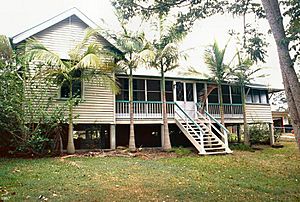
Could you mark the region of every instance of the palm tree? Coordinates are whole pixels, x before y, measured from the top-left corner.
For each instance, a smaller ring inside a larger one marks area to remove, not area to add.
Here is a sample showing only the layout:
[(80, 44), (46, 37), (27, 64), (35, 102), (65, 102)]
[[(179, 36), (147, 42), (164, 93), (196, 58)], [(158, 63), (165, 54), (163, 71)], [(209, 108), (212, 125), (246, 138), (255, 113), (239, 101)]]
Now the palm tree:
[[(169, 132), (167, 112), (166, 94), (165, 85), (165, 73), (179, 67), (179, 61), (181, 57), (186, 57), (179, 51), (177, 43), (183, 39), (186, 34), (183, 30), (178, 30), (178, 27), (175, 25), (169, 26), (163, 26), (165, 19), (163, 15), (159, 15), (158, 20), (159, 18), (157, 30), (159, 32), (159, 36), (158, 40), (154, 40), (149, 48), (147, 52), (146, 57), (150, 67), (156, 68), (160, 72), (161, 82), (162, 111), (163, 121), (163, 130), (164, 128), (163, 137), (163, 144), (162, 146), (163, 150), (167, 150), (171, 149), (171, 144)], [(164, 27), (168, 27), (165, 30)]]
[(129, 104), (130, 124), (129, 147), (129, 151), (135, 151), (136, 149), (134, 129), (134, 114), (133, 91), (133, 72), (140, 64), (145, 63), (144, 57), (146, 55), (144, 54), (147, 49), (147, 43), (145, 40), (143, 33), (131, 33), (126, 30), (125, 25), (122, 23), (123, 32), (121, 34), (117, 34), (117, 37), (114, 37), (117, 46), (122, 52), (121, 56), (119, 55), (119, 60), (117, 63), (118, 67), (127, 72), (129, 71)]
[(164, 150), (168, 150), (171, 149), (171, 144), (170, 140), (168, 124), (167, 109), (166, 99), (165, 80), (165, 73), (174, 69), (178, 67), (179, 65), (180, 54), (178, 50), (178, 47), (176, 43), (170, 43), (166, 44), (154, 43), (153, 46), (152, 54), (150, 57), (150, 66), (155, 68), (159, 70), (160, 72), (161, 86), (162, 104), (163, 126), (164, 130), (163, 137), (163, 144), (162, 146)]
[[(82, 41), (74, 48), (69, 53), (69, 60), (62, 60), (59, 55), (47, 49), (44, 45), (33, 39), (28, 40), (26, 44), (27, 52), (26, 56), (29, 61), (39, 61), (41, 69), (37, 73), (36, 78), (48, 79), (54, 81), (57, 85), (61, 86), (66, 83), (69, 88), (68, 111), (68, 122), (69, 126), (68, 137), (67, 151), (70, 155), (75, 152), (73, 137), (73, 109), (75, 104), (78, 103), (78, 94), (72, 90), (73, 88), (73, 83), (78, 80), (82, 81), (94, 78), (100, 83), (103, 84), (113, 91), (117, 91), (118, 90), (113, 77), (114, 64), (111, 62), (107, 62), (108, 53), (97, 41), (91, 42), (93, 37), (98, 37), (98, 32), (95, 30), (87, 29), (86, 35)], [(77, 72), (80, 70), (81, 74), (78, 78)]]
[(229, 65), (225, 64), (224, 61), (225, 54), (227, 46), (227, 45), (222, 49), (220, 49), (216, 41), (213, 42), (215, 43), (211, 46), (205, 51), (204, 58), (205, 63), (210, 71), (211, 75), (210, 73), (209, 79), (217, 84), (218, 88), (219, 100), (220, 106), (220, 110), (221, 122), (223, 126), (225, 124), (224, 117), (223, 97), (222, 96), (222, 83), (223, 83), (228, 79), (229, 73)]
[(231, 68), (231, 74), (233, 77), (233, 82), (237, 84), (241, 87), (242, 105), (243, 111), (244, 131), (244, 142), (246, 145), (250, 145), (250, 136), (249, 132), (248, 127), (246, 112), (246, 101), (247, 93), (245, 92), (246, 84), (250, 83), (254, 78), (262, 77), (266, 77), (265, 76), (264, 74), (260, 75), (257, 75), (257, 71), (258, 72), (263, 69), (259, 67), (253, 68), (254, 61), (249, 57), (242, 57), (241, 53), (238, 50), (236, 54), (238, 60), (237, 64), (235, 67)]
[(178, 31), (174, 25), (167, 30), (163, 30), (163, 25), (164, 20), (161, 15), (159, 18), (159, 39), (152, 42), (151, 47), (151, 52), (150, 50), (148, 58), (150, 62), (150, 67), (153, 67), (159, 70), (161, 79), (162, 110), (163, 120), (163, 126), (164, 130), (163, 135), (163, 144), (162, 146), (165, 151), (171, 149), (171, 145), (169, 133), (167, 111), (166, 97), (165, 82), (165, 73), (179, 67), (179, 61), (183, 54), (179, 52), (177, 42), (182, 40), (186, 33)]

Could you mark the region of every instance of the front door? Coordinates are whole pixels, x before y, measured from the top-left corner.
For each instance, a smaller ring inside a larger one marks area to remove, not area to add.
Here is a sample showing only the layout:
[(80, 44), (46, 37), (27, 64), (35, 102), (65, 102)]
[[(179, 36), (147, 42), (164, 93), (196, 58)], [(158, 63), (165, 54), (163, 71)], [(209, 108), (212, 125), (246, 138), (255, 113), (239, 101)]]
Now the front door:
[(194, 92), (195, 88), (194, 83), (184, 82), (176, 82), (176, 101), (179, 106), (192, 118), (195, 118), (195, 99)]

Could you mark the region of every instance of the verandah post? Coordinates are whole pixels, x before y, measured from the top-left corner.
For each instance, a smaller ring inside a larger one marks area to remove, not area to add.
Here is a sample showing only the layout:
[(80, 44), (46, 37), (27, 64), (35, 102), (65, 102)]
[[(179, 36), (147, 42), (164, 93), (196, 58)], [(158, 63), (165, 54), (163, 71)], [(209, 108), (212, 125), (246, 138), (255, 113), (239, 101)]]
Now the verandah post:
[(116, 126), (115, 124), (111, 124), (110, 127), (110, 149), (116, 149)]
[(163, 149), (164, 141), (164, 126), (165, 125), (161, 124), (161, 146)]
[(270, 135), (270, 146), (274, 145), (275, 141), (274, 134), (274, 127), (273, 123), (269, 123)]

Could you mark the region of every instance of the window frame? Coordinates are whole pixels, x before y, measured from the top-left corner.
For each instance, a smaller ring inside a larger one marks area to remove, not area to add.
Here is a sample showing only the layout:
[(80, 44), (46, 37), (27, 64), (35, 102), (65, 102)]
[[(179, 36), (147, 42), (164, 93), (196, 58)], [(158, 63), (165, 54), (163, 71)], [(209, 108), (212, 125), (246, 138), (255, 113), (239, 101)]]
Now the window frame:
[[(85, 83), (83, 79), (80, 79), (80, 97), (74, 97), (74, 99), (84, 99), (84, 95)], [(63, 100), (65, 101), (71, 98), (69, 97), (62, 97), (61, 90), (62, 87), (64, 82), (58, 86), (58, 94), (57, 92), (58, 97), (57, 100)], [(83, 72), (83, 70), (79, 70), (81, 71), (80, 77), (82, 76)]]
[[(222, 93), (223, 104), (232, 104), (232, 97), (231, 90), (231, 86), (227, 85), (221, 85)], [(228, 94), (225, 90), (225, 88), (228, 88)], [(220, 100), (220, 97), (219, 98)], [(229, 100), (226, 100), (227, 99)]]
[[(219, 95), (220, 97), (218, 90), (218, 88), (215, 88), (215, 90), (214, 88), (208, 96), (207, 99), (207, 103), (210, 104), (218, 104), (220, 102)], [(217, 99), (217, 101), (215, 102), (210, 102), (210, 100), (208, 100), (212, 97), (218, 98)], [(213, 92), (216, 91), (216, 92), (214, 95)]]
[[(132, 88), (133, 92), (132, 90), (133, 93), (133, 101), (146, 101), (147, 99), (147, 94), (146, 96), (147, 88), (146, 79), (142, 78), (133, 78), (133, 90)], [(142, 89), (135, 89), (134, 86), (134, 81), (138, 81), (136, 80), (144, 81), (142, 82), (144, 86), (145, 87), (141, 90)], [(135, 97), (135, 93), (140, 93), (143, 92), (144, 98), (143, 100), (136, 100), (134, 99)]]
[[(165, 80), (165, 86), (166, 100), (168, 102), (174, 102), (174, 85), (173, 80)], [(171, 90), (167, 90), (167, 82), (170, 82), (171, 86)], [(171, 97), (173, 98), (170, 100), (168, 100), (168, 94), (169, 94), (173, 95)]]
[[(146, 79), (146, 85), (145, 92), (147, 96), (145, 98), (146, 101), (151, 101), (149, 102), (154, 101), (160, 101), (162, 100), (161, 89), (161, 80), (155, 79)], [(153, 90), (149, 91), (148, 84), (149, 80), (150, 82), (154, 81), (159, 83), (159, 90)], [(160, 99), (158, 100), (149, 100), (149, 93), (155, 93), (159, 94)]]
[[(242, 104), (243, 100), (242, 102), (242, 96), (241, 87), (239, 86), (230, 86), (231, 102), (231, 104)], [(237, 100), (233, 98), (235, 97), (233, 96), (239, 96), (240, 102), (236, 102), (233, 100)], [(234, 93), (235, 89), (240, 89), (236, 91), (240, 91), (238, 93)]]
[[(116, 95), (115, 96), (115, 100), (120, 101), (129, 101), (129, 78), (124, 77), (120, 77), (117, 79), (121, 80), (119, 79), (123, 79), (127, 81), (128, 82), (128, 86), (127, 91), (125, 88), (121, 88), (124, 86), (121, 86), (120, 91), (120, 93)], [(125, 99), (119, 99), (117, 98), (119, 94), (120, 95), (122, 92), (123, 91), (128, 93), (128, 99), (127, 100)]]
[[(250, 104), (265, 105), (270, 105), (269, 100), (268, 94), (267, 90), (262, 89), (248, 88), (247, 90), (245, 87), (245, 91), (246, 93), (248, 89), (250, 89), (250, 90), (247, 97), (246, 98), (246, 104)], [(258, 92), (259, 100), (259, 102), (254, 102), (254, 95), (253, 91), (254, 91)], [(262, 95), (263, 93), (261, 92), (265, 92), (264, 93), (266, 97), (266, 103), (263, 103), (262, 100)], [(251, 102), (248, 102), (247, 99), (248, 96), (252, 97), (251, 98)]]
[[(194, 83), (185, 82), (185, 101), (188, 102), (193, 102), (195, 101), (194, 94), (194, 89), (195, 91), (194, 87)], [(188, 92), (188, 86), (191, 86), (191, 89), (190, 88), (189, 90), (191, 90), (191, 94), (192, 98), (191, 96), (192, 99), (190, 101), (189, 97)]]
[[(177, 80), (175, 84), (176, 86), (176, 101), (183, 102), (185, 101), (185, 89), (184, 84), (185, 86), (184, 82), (178, 81)], [(182, 100), (180, 99), (179, 101), (178, 96), (178, 89), (177, 84), (183, 85), (182, 86)]]

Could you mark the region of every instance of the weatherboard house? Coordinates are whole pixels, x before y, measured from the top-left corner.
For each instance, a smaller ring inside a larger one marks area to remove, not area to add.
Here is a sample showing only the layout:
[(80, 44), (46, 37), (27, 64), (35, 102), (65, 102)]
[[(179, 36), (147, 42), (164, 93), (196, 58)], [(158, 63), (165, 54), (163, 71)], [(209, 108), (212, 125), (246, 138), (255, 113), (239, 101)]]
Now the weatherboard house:
[[(243, 122), (243, 116), (241, 92), (241, 88), (228, 83), (222, 86), (224, 104), (225, 122), (226, 128), (220, 124), (220, 114), (219, 97), (217, 89), (213, 90), (206, 99), (206, 104), (203, 111), (199, 112), (197, 105), (203, 93), (211, 87), (211, 83), (204, 79), (192, 78), (176, 73), (166, 74), (166, 89), (167, 109), (171, 143), (178, 146), (194, 146), (202, 154), (227, 153), (231, 152), (228, 146), (228, 128), (238, 128)], [(79, 86), (82, 101), (74, 110), (78, 116), (75, 121), (74, 132), (74, 140), (76, 149), (114, 148), (128, 145), (129, 139), (129, 91), (128, 78), (126, 74), (116, 75), (121, 89), (120, 93), (116, 95), (106, 88), (96, 84), (92, 81), (81, 81)], [(160, 84), (160, 78), (158, 73), (149, 74), (135, 72), (133, 83), (135, 131), (136, 146), (141, 147), (161, 147), (163, 139), (162, 135), (163, 131), (162, 108)], [(17, 45), (32, 37), (36, 38), (49, 49), (59, 54), (63, 59), (67, 59), (68, 51), (83, 39), (87, 27), (97, 28), (96, 24), (76, 8), (72, 8), (13, 37), (12, 42)], [(248, 93), (246, 101), (246, 113), (248, 123), (262, 122), (272, 124), (272, 116), (268, 96), (268, 87), (261, 85), (248, 85), (246, 90)], [(56, 96), (55, 102), (60, 103), (65, 102), (67, 96), (59, 85), (48, 90)], [(98, 37), (99, 43), (109, 46), (114, 45), (103, 37)]]

